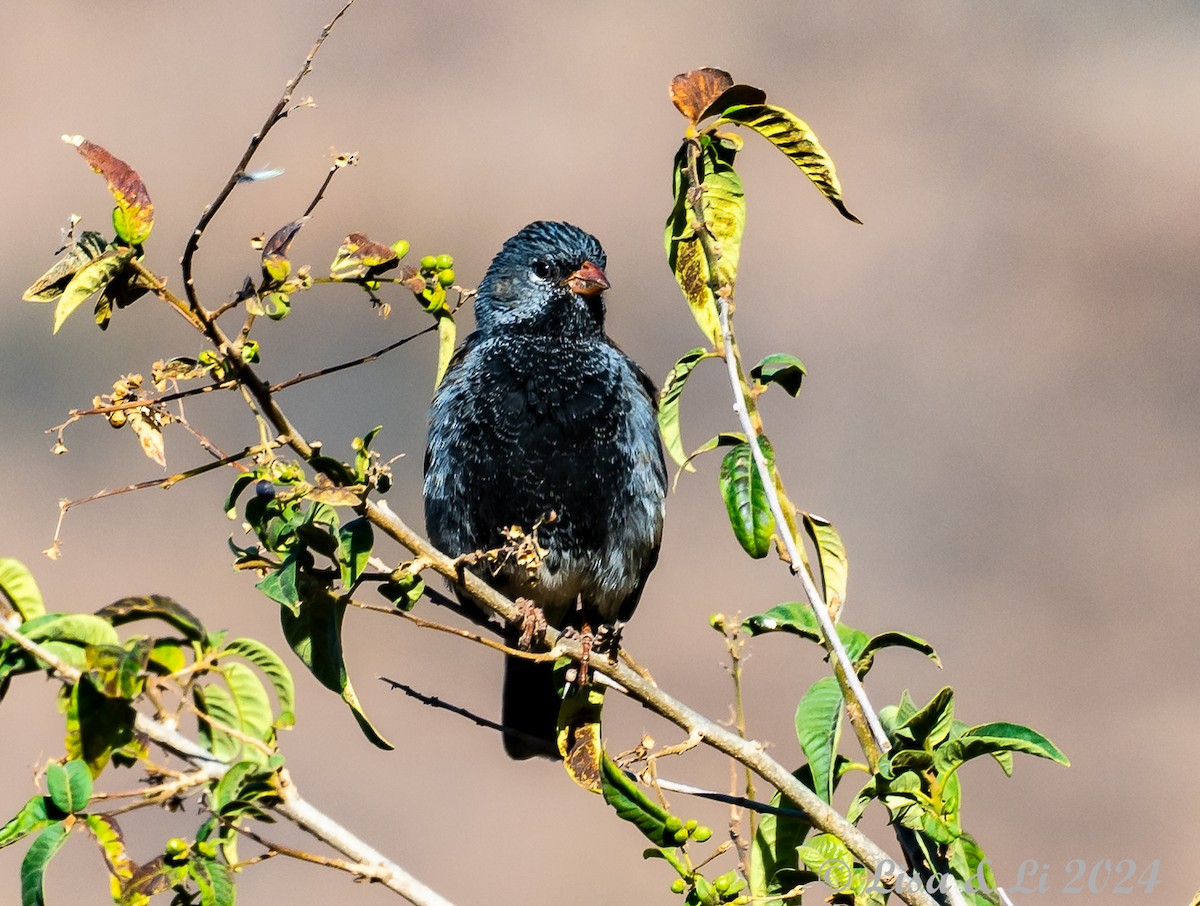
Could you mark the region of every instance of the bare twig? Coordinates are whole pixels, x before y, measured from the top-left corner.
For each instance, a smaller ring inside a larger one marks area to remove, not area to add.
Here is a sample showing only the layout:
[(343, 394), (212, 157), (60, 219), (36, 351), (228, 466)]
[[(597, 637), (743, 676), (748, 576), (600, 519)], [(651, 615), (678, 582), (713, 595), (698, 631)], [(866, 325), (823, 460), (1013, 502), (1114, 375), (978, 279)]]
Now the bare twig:
[(343, 7), (333, 16), (316, 40), (298, 73), (286, 83), (283, 94), (258, 131), (252, 137), (241, 158), (225, 184), (213, 201), (204, 210), (186, 245), (180, 262), (187, 299), (193, 311), (198, 312), (201, 308), (195, 286), (193, 274), (193, 259), (205, 230), (244, 175), (251, 159), (272, 128), (290, 112), (289, 108), (294, 92), (304, 77), (311, 71), (313, 60), (337, 23), (353, 4), (355, 0), (347, 0)]

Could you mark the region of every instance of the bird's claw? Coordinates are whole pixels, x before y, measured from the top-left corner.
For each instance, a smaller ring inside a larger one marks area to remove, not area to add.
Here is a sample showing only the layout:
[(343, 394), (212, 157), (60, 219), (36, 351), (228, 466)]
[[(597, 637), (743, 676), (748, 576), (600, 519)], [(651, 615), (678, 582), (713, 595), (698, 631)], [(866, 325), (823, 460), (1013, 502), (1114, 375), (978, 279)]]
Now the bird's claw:
[(518, 639), (518, 646), (523, 650), (530, 650), (535, 642), (540, 642), (545, 636), (548, 626), (544, 612), (531, 600), (524, 598), (518, 598), (516, 602), (520, 614), (516, 622), (521, 628), (521, 633)]

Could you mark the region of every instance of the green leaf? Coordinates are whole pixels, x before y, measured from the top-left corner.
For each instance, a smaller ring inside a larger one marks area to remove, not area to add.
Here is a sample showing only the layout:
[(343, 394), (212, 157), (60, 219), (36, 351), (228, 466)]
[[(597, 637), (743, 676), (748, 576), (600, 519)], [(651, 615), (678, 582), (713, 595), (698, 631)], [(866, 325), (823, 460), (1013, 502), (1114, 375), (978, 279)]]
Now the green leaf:
[(4, 848), (49, 825), (52, 821), (48, 813), (49, 798), (38, 795), (29, 799), (16, 815), (0, 828), (0, 848)]
[(359, 517), (344, 524), (338, 530), (337, 562), (340, 568), (342, 587), (348, 591), (357, 583), (369, 560), (373, 546), (373, 532), (370, 522), (364, 517)]
[(139, 174), (123, 161), (115, 157), (102, 147), (79, 136), (63, 136), (64, 141), (74, 146), (92, 169), (106, 178), (109, 190), (117, 204), (113, 214), (113, 225), (121, 240), (131, 245), (140, 245), (147, 240), (153, 225), (153, 206), (148, 192)]
[(195, 882), (200, 893), (200, 906), (233, 906), (236, 898), (232, 873), (228, 866), (214, 859), (194, 858), (188, 862), (188, 873)]
[(854, 859), (851, 853), (839, 839), (831, 834), (823, 833), (814, 836), (798, 848), (798, 854), (805, 867), (816, 874), (821, 881), (835, 891), (842, 891), (850, 889)]
[(133, 255), (133, 250), (129, 248), (115, 248), (107, 251), (98, 258), (83, 266), (72, 278), (58, 299), (55, 311), (53, 333), (57, 333), (67, 318), (89, 297), (102, 290), (124, 271)]
[(224, 503), (224, 510), (227, 516), (231, 519), (235, 518), (237, 514), (236, 508), (238, 499), (247, 486), (253, 483), (257, 483), (263, 477), (256, 471), (247, 471), (239, 474), (234, 481)]
[(31, 572), (18, 560), (11, 558), (0, 558), (0, 593), (21, 617), (22, 621), (27, 621), (46, 614), (41, 593)]
[[(1003, 902), (997, 894), (998, 886), (988, 858), (980, 846), (970, 835), (963, 833), (950, 843), (947, 854), (951, 871), (956, 877), (968, 900), (978, 906), (986, 906)], [(967, 881), (971, 892), (967, 893)]]
[(795, 723), (798, 740), (811, 768), (814, 792), (826, 803), (831, 803), (834, 786), (834, 763), (842, 726), (842, 711), (843, 701), (840, 687), (835, 676), (824, 676), (811, 685), (799, 703), (795, 715)]
[(729, 122), (749, 127), (767, 139), (788, 157), (813, 183), (844, 217), (856, 223), (862, 223), (844, 205), (841, 186), (832, 160), (820, 144), (808, 124), (786, 109), (766, 104), (752, 104), (725, 109), (718, 123)]
[(931, 749), (939, 745), (948, 738), (954, 717), (953, 688), (943, 687), (931, 700), (928, 704), (904, 721), (896, 730), (896, 737), (913, 742), (918, 748), (923, 747)]
[(806, 531), (816, 547), (825, 600), (827, 606), (834, 615), (838, 614), (845, 599), (848, 576), (848, 561), (844, 545), (839, 535), (830, 522), (814, 514), (804, 513), (803, 522)]
[[(751, 557), (758, 559), (767, 556), (775, 529), (775, 521), (770, 509), (762, 480), (756, 467), (749, 444), (738, 444), (727, 453), (722, 462), (719, 473), (719, 484), (734, 534), (740, 545)], [(766, 437), (759, 437), (758, 441), (769, 469), (773, 469), (773, 453)]]
[[(798, 874), (800, 864), (797, 850), (812, 828), (806, 817), (763, 813), (759, 819), (750, 853), (749, 881), (751, 895), (760, 897), (787, 892), (802, 882)], [(807, 765), (793, 775), (811, 790), (813, 785), (811, 772)], [(772, 806), (798, 808), (796, 804), (776, 792), (771, 801)]]
[(996, 722), (972, 727), (961, 736), (945, 743), (936, 750), (936, 762), (939, 772), (956, 768), (964, 762), (981, 755), (1008, 752), (1020, 752), (1048, 759), (1069, 767), (1069, 759), (1048, 739), (1027, 726), (1004, 722)]
[(22, 632), (34, 642), (63, 641), (79, 645), (119, 645), (120, 641), (116, 632), (107, 620), (88, 614), (69, 614), (53, 613), (36, 618), (23, 624)]
[(684, 354), (675, 364), (663, 383), (658, 400), (658, 423), (664, 446), (676, 463), (691, 471), (695, 471), (687, 462), (681, 436), (680, 419), (680, 405), (682, 393), (687, 380), (698, 363), (707, 358), (715, 357), (713, 353), (701, 348), (695, 348)]
[(189, 640), (202, 641), (206, 638), (206, 631), (200, 619), (170, 597), (159, 595), (123, 598), (97, 611), (95, 615), (117, 626), (140, 620), (151, 619), (159, 619), (175, 628)]
[(198, 684), (192, 687), (193, 703), (199, 712), (213, 719), (219, 726), (202, 719), (198, 723), (198, 734), (202, 743), (213, 755), (219, 761), (229, 762), (235, 759), (242, 749), (241, 742), (224, 730), (223, 727), (237, 727), (238, 717), (231, 694), (223, 686), (215, 684)]
[(703, 454), (719, 448), (736, 446), (737, 444), (746, 442), (746, 436), (738, 432), (721, 432), (688, 454), (682, 466), (676, 474), (676, 482), (684, 469), (695, 471), (691, 465), (692, 460)]
[(113, 750), (128, 745), (133, 739), (133, 726), (137, 715), (130, 702), (124, 699), (108, 697), (98, 690), (90, 676), (86, 675), (70, 689), (67, 700), (65, 748), (69, 757), (85, 761), (93, 777), (97, 776), (108, 763)]
[(349, 707), (361, 730), (371, 743), (383, 749), (393, 749), (392, 744), (379, 734), (366, 716), (346, 672), (340, 633), (346, 606), (345, 601), (328, 594), (322, 594), (305, 600), (296, 614), (287, 608), (281, 609), (281, 621), (285, 637), (293, 650), (318, 681), (333, 691), (338, 692)]
[(601, 791), (604, 799), (617, 813), (619, 817), (636, 825), (647, 838), (657, 846), (676, 846), (674, 835), (682, 823), (675, 819), (660, 805), (651, 799), (612, 761), (607, 752), (603, 752), (601, 760)]
[(45, 906), (43, 883), (45, 870), (49, 863), (61, 848), (69, 835), (69, 829), (60, 821), (51, 824), (44, 829), (32, 843), (23, 860), (20, 869), (21, 893), (21, 906)]
[[(211, 716), (245, 736), (264, 741), (270, 741), (273, 737), (273, 717), (267, 693), (257, 674), (247, 665), (237, 661), (221, 663), (215, 670), (225, 680), (229, 696), (216, 702), (216, 709), (226, 712), (222, 715), (214, 713), (212, 695), (215, 687), (210, 685), (205, 687)], [(266, 758), (261, 751), (251, 746), (244, 746), (243, 756), (261, 761)], [(241, 741), (235, 739), (233, 744), (242, 749)]]
[[(788, 602), (776, 606), (764, 613), (748, 617), (743, 623), (743, 629), (752, 636), (782, 631), (798, 635), (818, 644), (823, 644), (824, 635), (810, 605), (806, 602)], [(857, 659), (868, 643), (867, 634), (838, 622), (835, 627), (838, 636), (852, 661)]]
[(278, 569), (270, 573), (256, 584), (256, 587), (268, 597), (285, 607), (294, 614), (298, 614), (300, 607), (300, 596), (298, 588), (298, 563), (302, 552), (297, 551), (288, 555)]
[(74, 244), (69, 247), (50, 269), (25, 291), (22, 298), (26, 301), (43, 303), (52, 301), (62, 295), (66, 287), (78, 271), (87, 264), (103, 255), (109, 246), (101, 234), (94, 231), (84, 231)]
[(295, 690), (292, 675), (278, 655), (260, 642), (247, 638), (240, 638), (232, 641), (226, 646), (224, 654), (242, 657), (263, 672), (271, 682), (279, 701), (280, 713), (274, 724), (278, 728), (290, 727), (294, 725)]
[(70, 760), (65, 765), (53, 762), (48, 765), (46, 774), (49, 796), (54, 805), (65, 814), (75, 814), (86, 808), (90, 800), (92, 789), (92, 778), (85, 763), (80, 760)]
[(886, 631), (870, 638), (853, 664), (860, 678), (866, 675), (873, 663), (875, 653), (885, 648), (892, 647), (908, 648), (923, 653), (940, 668), (941, 662), (933, 647), (925, 640), (914, 635), (897, 631)]
[(803, 363), (793, 355), (782, 353), (775, 353), (765, 357), (752, 368), (750, 374), (755, 381), (764, 386), (774, 383), (780, 386), (792, 397), (797, 397), (801, 390), (802, 381), (806, 373)]

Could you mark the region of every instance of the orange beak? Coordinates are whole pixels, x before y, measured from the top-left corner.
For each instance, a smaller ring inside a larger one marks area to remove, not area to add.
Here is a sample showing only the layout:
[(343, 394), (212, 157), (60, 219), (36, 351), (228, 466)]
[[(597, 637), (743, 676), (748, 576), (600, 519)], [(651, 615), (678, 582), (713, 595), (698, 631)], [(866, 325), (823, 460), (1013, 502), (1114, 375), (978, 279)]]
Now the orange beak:
[(603, 270), (591, 261), (585, 261), (581, 267), (570, 275), (564, 282), (574, 293), (585, 296), (596, 295), (608, 289), (610, 285)]

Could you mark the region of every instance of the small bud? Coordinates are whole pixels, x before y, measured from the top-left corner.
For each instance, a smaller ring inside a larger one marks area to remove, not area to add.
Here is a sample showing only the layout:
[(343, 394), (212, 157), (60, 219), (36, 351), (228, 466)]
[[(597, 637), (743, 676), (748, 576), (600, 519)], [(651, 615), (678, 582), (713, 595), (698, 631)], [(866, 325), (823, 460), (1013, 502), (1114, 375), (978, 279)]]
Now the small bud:
[(699, 843), (704, 843), (711, 839), (712, 835), (712, 830), (706, 826), (698, 826), (692, 835), (692, 838)]
[(687, 889), (687, 885), (683, 878), (677, 878), (670, 884), (670, 890), (676, 894), (682, 894)]
[(437, 257), (430, 255), (425, 255), (420, 261), (420, 268), (424, 271), (434, 271), (437, 267)]
[(454, 260), (452, 256), (448, 254), (444, 254), (437, 256), (435, 264), (439, 270), (444, 270), (452, 268), (454, 263)]
[(407, 240), (401, 239), (393, 243), (391, 247), (399, 259), (405, 257), (410, 249), (410, 244)]

